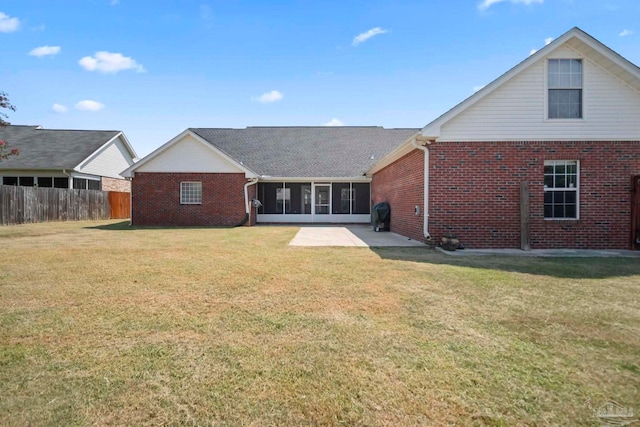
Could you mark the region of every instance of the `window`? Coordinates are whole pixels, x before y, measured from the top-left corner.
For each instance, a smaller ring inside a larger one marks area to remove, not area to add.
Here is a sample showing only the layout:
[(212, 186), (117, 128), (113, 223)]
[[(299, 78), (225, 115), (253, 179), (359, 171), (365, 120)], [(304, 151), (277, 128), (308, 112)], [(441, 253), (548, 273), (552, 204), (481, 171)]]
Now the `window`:
[(87, 185), (87, 181), (86, 179), (78, 178), (73, 178), (73, 188), (76, 189), (86, 189)]
[(544, 215), (545, 219), (578, 219), (578, 161), (555, 161), (545, 161), (544, 166)]
[(582, 91), (583, 85), (582, 64), (582, 60), (576, 59), (548, 59), (548, 119), (571, 119), (582, 118)]
[(180, 182), (180, 204), (202, 204), (202, 182)]
[(276, 193), (276, 200), (277, 208), (278, 212), (283, 213), (283, 205), (287, 210), (291, 210), (291, 188), (277, 188)]
[(101, 182), (96, 180), (88, 180), (87, 183), (87, 189), (90, 190), (100, 190), (101, 188)]

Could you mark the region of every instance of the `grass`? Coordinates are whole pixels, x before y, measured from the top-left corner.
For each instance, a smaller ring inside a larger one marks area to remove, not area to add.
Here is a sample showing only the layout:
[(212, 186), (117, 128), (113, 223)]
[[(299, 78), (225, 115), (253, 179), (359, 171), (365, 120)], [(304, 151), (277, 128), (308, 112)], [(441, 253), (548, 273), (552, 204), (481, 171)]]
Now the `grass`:
[(426, 249), (304, 248), (287, 246), (297, 227), (262, 227), (227, 229), (132, 229), (118, 222), (79, 222), (0, 227), (0, 253), (5, 263), (0, 274), (0, 425), (492, 425), (598, 425), (590, 409), (611, 400), (640, 411), (640, 266), (637, 259), (451, 258)]

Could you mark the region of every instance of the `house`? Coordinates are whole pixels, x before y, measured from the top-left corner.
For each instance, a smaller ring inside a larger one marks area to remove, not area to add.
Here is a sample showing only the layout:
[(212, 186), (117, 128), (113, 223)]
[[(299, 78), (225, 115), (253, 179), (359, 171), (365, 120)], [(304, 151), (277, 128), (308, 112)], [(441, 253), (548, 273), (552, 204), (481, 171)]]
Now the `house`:
[[(373, 203), (384, 200), (390, 202), (393, 214), (391, 229), (399, 234), (423, 240), (454, 234), (469, 248), (628, 248), (640, 242), (639, 205), (638, 193), (640, 169), (640, 69), (578, 28), (574, 28), (535, 53), (488, 85), (423, 128), (415, 137), (401, 145), (370, 169)], [(422, 215), (415, 215), (417, 206), (422, 208)]]
[(120, 172), (133, 164), (136, 154), (123, 132), (119, 131), (69, 130), (45, 129), (39, 126), (11, 126), (0, 127), (0, 139), (7, 141), (11, 148), (19, 148), (20, 156), (11, 157), (0, 162), (0, 185), (12, 185), (100, 190), (126, 192), (130, 192), (130, 181), (121, 176)]
[(344, 128), (310, 128), (189, 129), (122, 173), (132, 179), (132, 220), (134, 225), (230, 225), (262, 223), (369, 222), (371, 205), (384, 201), (391, 204), (391, 231), (424, 242), (454, 233), (468, 248), (638, 248), (640, 237), (640, 181), (640, 69), (578, 28), (573, 28), (422, 129)]
[[(365, 174), (376, 162), (416, 133), (419, 129), (386, 129), (379, 127), (250, 127), (243, 129), (222, 129), (200, 128), (188, 129), (123, 172), (123, 176), (132, 177), (132, 225), (217, 225), (226, 226), (261, 223), (368, 223), (370, 219), (370, 178)], [(252, 206), (252, 200), (258, 200), (261, 206)]]

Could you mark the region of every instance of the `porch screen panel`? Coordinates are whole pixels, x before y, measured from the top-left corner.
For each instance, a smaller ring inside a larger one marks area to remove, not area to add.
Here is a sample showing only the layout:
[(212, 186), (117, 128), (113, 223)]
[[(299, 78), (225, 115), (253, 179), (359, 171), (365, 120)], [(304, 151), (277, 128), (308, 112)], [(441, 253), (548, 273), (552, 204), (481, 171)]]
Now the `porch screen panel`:
[(49, 188), (53, 187), (53, 178), (49, 177), (38, 177), (38, 186), (44, 188)]
[(311, 183), (285, 183), (285, 189), (291, 197), (285, 206), (285, 214), (311, 214)]
[(283, 184), (281, 183), (258, 183), (258, 199), (262, 203), (262, 207), (258, 211), (259, 214), (283, 214), (283, 207), (282, 200), (277, 200), (278, 189), (282, 192)]
[(353, 201), (352, 214), (370, 214), (370, 183), (352, 183), (353, 194)]
[(332, 183), (332, 214), (350, 214), (351, 196), (351, 192), (350, 183)]
[(54, 188), (69, 188), (69, 178), (63, 177), (65, 178), (56, 178), (58, 177), (54, 178)]

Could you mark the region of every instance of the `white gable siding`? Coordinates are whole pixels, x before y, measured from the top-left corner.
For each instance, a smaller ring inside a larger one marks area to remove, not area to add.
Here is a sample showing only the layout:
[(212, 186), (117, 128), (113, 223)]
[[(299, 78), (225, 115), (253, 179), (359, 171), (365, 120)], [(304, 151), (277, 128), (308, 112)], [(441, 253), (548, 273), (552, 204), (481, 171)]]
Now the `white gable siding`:
[(210, 148), (187, 134), (183, 139), (177, 142), (140, 167), (136, 169), (136, 172), (142, 172), (211, 173), (245, 173), (239, 167), (216, 153)]
[(133, 160), (129, 152), (120, 138), (116, 138), (114, 141), (102, 148), (91, 156), (88, 161), (79, 167), (79, 172), (95, 175), (122, 179), (121, 172), (133, 164)]
[(555, 119), (547, 120), (546, 89), (546, 59), (550, 57), (555, 58), (582, 58), (576, 51), (566, 48), (559, 48), (551, 55), (540, 60), (452, 119), (442, 126), (439, 140), (445, 141), (502, 140), (619, 140), (640, 139), (640, 94), (588, 59), (583, 58), (583, 119), (569, 120)]

